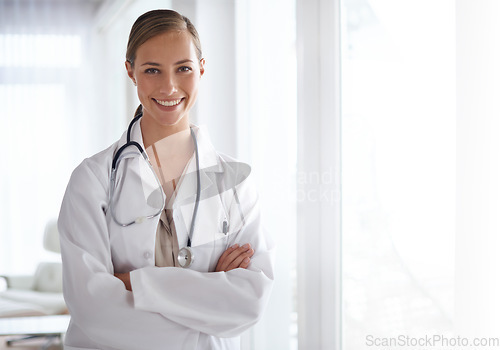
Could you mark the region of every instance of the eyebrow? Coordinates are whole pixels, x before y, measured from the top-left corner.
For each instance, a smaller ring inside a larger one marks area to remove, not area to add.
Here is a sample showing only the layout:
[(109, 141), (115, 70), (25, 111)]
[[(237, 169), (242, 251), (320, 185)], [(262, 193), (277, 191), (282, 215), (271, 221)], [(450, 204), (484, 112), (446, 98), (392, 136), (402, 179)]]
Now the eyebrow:
[[(150, 65), (150, 66), (154, 66), (158, 67), (162, 65), (161, 64), (154, 62), (146, 62), (141, 65), (141, 66)], [(186, 59), (179, 61), (174, 64), (175, 65), (183, 64), (184, 63), (189, 62), (193, 63), (194, 62), (190, 59)]]
[(175, 65), (182, 64), (188, 62), (195, 63), (190, 59), (186, 59), (179, 61), (175, 63)]

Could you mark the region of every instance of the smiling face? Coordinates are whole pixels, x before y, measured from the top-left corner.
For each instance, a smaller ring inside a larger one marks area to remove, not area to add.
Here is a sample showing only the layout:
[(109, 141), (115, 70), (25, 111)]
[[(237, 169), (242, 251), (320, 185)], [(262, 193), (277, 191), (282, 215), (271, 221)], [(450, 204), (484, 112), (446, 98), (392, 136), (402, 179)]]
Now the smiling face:
[(180, 131), (189, 127), (189, 113), (196, 100), (200, 79), (204, 72), (204, 60), (197, 57), (196, 50), (191, 37), (187, 31), (170, 31), (156, 36), (148, 40), (137, 49), (134, 66), (126, 62), (127, 71), (129, 76), (137, 86), (138, 97), (143, 107), (143, 117), (140, 125), (146, 124), (159, 131), (163, 130), (169, 134)]

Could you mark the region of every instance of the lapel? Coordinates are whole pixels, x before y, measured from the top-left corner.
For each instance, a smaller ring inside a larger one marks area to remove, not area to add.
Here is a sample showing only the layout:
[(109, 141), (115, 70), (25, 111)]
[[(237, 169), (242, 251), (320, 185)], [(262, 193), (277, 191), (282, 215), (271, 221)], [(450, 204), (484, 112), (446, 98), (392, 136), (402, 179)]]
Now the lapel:
[[(223, 207), (218, 195), (217, 176), (223, 173), (223, 166), (220, 158), (213, 146), (206, 132), (201, 128), (194, 125), (191, 125), (195, 133), (198, 145), (200, 184), (200, 200), (192, 239), (193, 247), (211, 239), (204, 236), (202, 232), (214, 232), (209, 227), (218, 224), (218, 215), (223, 212)], [(177, 193), (173, 206), (174, 210), (178, 216), (175, 222), (178, 238), (179, 246), (186, 246), (187, 240), (191, 225), (196, 200), (197, 174), (195, 154), (188, 163), (184, 176)]]
[[(202, 229), (205, 224), (208, 223), (206, 219), (211, 218), (215, 219), (219, 213), (224, 211), (218, 195), (218, 189), (217, 178), (224, 170), (220, 157), (215, 150), (207, 133), (204, 128), (191, 124), (196, 137), (198, 148), (200, 183), (200, 203), (195, 225), (194, 244), (198, 241), (206, 239), (197, 231)], [(196, 200), (197, 178), (196, 156), (193, 154), (187, 165), (183, 174), (183, 179), (177, 191), (173, 206), (174, 214), (174, 218), (178, 240), (180, 246), (185, 246), (191, 224), (193, 212)], [(131, 132), (131, 140), (138, 142), (144, 149), (140, 120), (133, 125)], [(119, 147), (126, 143), (127, 132), (125, 131), (119, 141)]]
[[(212, 144), (206, 132), (199, 126), (191, 125), (195, 133), (198, 145), (200, 184), (200, 198), (206, 198), (212, 194), (217, 187), (216, 174), (224, 172), (221, 161)], [(197, 180), (197, 171), (195, 154), (194, 153), (187, 165), (182, 182), (177, 192), (173, 207), (174, 208), (195, 202), (196, 198)]]

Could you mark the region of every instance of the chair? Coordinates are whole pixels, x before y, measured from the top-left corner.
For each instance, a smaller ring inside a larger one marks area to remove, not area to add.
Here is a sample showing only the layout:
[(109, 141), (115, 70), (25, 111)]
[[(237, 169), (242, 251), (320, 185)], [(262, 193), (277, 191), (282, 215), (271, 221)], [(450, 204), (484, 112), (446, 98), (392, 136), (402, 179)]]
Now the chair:
[[(62, 292), (62, 266), (61, 262), (42, 262), (38, 266), (33, 276), (0, 276), (6, 281), (7, 290), (0, 292), (0, 317), (35, 316), (62, 314), (67, 313), (67, 309), (64, 300)], [(46, 224), (44, 235), (43, 245), (46, 250), (60, 254), (59, 239), (56, 220), (52, 220)]]

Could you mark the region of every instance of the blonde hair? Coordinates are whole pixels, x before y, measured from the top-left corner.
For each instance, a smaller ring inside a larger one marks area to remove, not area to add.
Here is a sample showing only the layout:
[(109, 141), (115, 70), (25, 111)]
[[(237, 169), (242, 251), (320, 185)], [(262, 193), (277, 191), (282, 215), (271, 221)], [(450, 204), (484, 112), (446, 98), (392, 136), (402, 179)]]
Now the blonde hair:
[(136, 56), (136, 52), (141, 45), (154, 36), (173, 30), (180, 31), (186, 31), (191, 35), (196, 51), (198, 59), (201, 60), (202, 56), (201, 44), (197, 30), (188, 18), (172, 10), (153, 10), (143, 14), (136, 20), (131, 29), (127, 46), (126, 59), (131, 65), (133, 67)]

